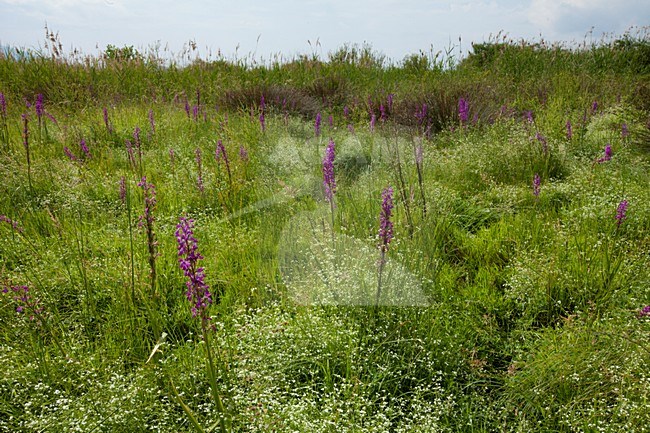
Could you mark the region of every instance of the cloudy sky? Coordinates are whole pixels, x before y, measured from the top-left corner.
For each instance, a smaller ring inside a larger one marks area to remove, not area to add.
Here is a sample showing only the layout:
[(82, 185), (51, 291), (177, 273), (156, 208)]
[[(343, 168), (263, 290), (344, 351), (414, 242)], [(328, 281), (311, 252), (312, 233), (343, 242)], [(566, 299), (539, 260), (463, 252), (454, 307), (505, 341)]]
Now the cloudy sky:
[(501, 31), (513, 39), (582, 42), (588, 32), (593, 29), (587, 39), (599, 40), (604, 33), (620, 35), (632, 27), (639, 28), (650, 25), (650, 0), (491, 0), (458, 1), (426, 0), (196, 0), (189, 2), (174, 0), (0, 0), (0, 44), (36, 48), (44, 46), (44, 25), (58, 33), (65, 49), (77, 48), (88, 54), (96, 54), (110, 44), (118, 46), (131, 45), (141, 50), (159, 44), (161, 52), (180, 53), (190, 40), (195, 42), (202, 57), (215, 56), (218, 51), (231, 59), (235, 54), (240, 58), (253, 55), (263, 61), (280, 52), (286, 59), (300, 53), (325, 56), (345, 44), (370, 44), (373, 49), (397, 61), (412, 53), (444, 50), (452, 46), (466, 54), (472, 41), (485, 42)]

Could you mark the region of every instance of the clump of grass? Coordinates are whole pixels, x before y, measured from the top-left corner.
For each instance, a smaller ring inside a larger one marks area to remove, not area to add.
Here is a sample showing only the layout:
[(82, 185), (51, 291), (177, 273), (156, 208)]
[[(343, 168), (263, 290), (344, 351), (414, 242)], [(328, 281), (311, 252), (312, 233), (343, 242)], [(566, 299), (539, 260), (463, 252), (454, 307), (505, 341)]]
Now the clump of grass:
[(4, 93), (0, 92), (0, 127), (1, 137), (3, 144), (4, 150), (5, 152), (9, 150), (9, 134), (7, 122), (7, 104), (6, 99)]
[(601, 429), (644, 430), (648, 408), (647, 371), (648, 348), (644, 338), (648, 331), (647, 322), (629, 312), (621, 312), (595, 324), (587, 314), (567, 317), (564, 327), (545, 330), (528, 355), (514, 361), (505, 382), (504, 400), (506, 404), (503, 415), (512, 428), (539, 428), (571, 431), (578, 429)]

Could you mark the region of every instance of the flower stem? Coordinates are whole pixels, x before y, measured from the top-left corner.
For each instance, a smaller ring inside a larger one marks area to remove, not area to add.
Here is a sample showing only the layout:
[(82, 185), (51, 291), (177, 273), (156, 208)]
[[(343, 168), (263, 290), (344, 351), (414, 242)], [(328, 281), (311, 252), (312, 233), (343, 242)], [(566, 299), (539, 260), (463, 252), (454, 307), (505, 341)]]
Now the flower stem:
[(383, 272), (386, 260), (385, 257), (386, 253), (386, 249), (382, 247), (381, 250), (381, 254), (379, 263), (378, 278), (378, 282), (376, 296), (375, 305), (375, 309), (378, 308), (381, 294)]
[(219, 415), (220, 432), (224, 433), (230, 430), (227, 426), (225, 409), (220, 395), (216, 379), (216, 374), (213, 354), (212, 352), (208, 328), (206, 324), (202, 324), (202, 332), (205, 345), (206, 355), (208, 359), (208, 376), (213, 397), (216, 404)]
[(187, 406), (181, 398), (171, 378), (169, 380), (174, 397), (176, 401), (181, 407), (187, 416), (196, 431), (200, 433), (205, 433), (205, 431), (201, 425), (200, 425), (191, 409)]

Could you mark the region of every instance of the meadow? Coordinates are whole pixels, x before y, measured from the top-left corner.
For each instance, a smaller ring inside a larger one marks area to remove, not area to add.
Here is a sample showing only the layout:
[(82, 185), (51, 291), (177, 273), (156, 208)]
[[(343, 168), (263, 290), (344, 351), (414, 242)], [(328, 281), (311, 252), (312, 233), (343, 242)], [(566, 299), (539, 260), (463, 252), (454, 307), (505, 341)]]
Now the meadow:
[(495, 38), (458, 57), (421, 51), (395, 63), (368, 46), (347, 45), (323, 58), (314, 54), (259, 62), (254, 59), (203, 59), (190, 48), (176, 60), (163, 59), (158, 52), (111, 46), (95, 57), (66, 52), (53, 32), (41, 51), (5, 48), (0, 58), (0, 432), (646, 432), (650, 430), (650, 36), (647, 28), (575, 46)]

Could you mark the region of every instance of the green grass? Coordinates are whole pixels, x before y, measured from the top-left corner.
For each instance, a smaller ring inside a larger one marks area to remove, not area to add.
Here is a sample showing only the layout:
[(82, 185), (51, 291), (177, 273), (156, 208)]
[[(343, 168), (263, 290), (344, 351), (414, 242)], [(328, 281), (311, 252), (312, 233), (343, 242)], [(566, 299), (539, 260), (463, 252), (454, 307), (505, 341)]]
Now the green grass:
[[(469, 57), (445, 61), (420, 55), (393, 64), (367, 47), (345, 46), (325, 60), (306, 56), (265, 65), (220, 59), (162, 66), (159, 59), (111, 47), (104, 58), (72, 59), (32, 53), (22, 59), (0, 57), (0, 79), (8, 110), (0, 118), (0, 285), (8, 290), (0, 298), (0, 432), (186, 431), (415, 432), (576, 432), (648, 431), (650, 319), (638, 314), (650, 301), (650, 107), (641, 96), (648, 90), (648, 37), (628, 35), (581, 49), (503, 41), (475, 46)], [(192, 316), (174, 233), (180, 216), (191, 216), (213, 300), (208, 323)], [(373, 305), (378, 284), (380, 193), (389, 184), (395, 189), (394, 234), (382, 271), (382, 305)], [(145, 210), (141, 177), (155, 185), (157, 202), (153, 211), (156, 254), (152, 255), (139, 217)], [(323, 196), (321, 163), (330, 137), (336, 144), (334, 214)], [(35, 109), (24, 106), (42, 92), (47, 114), (39, 131)], [(207, 368), (203, 324), (210, 329), (214, 369)], [(461, 125), (457, 110), (459, 97), (469, 101), (470, 122)], [(29, 115), (29, 172), (23, 138), (22, 113)], [(222, 140), (230, 164), (214, 158), (218, 140)], [(127, 153), (136, 126), (140, 128), (140, 148)], [(221, 425), (214, 390), (218, 391), (228, 421)], [(380, 116), (382, 104), (388, 116), (370, 129), (370, 113)], [(617, 207), (627, 199), (627, 216), (617, 225)], [(265, 95), (265, 131), (259, 125), (261, 95)], [(419, 145), (423, 154), (420, 185), (415, 155)], [(424, 103), (429, 108), (422, 125), (414, 115)], [(314, 135), (314, 118), (322, 113), (321, 136)], [(535, 173), (541, 178), (539, 197), (532, 194)], [(599, 164), (609, 143), (613, 158)], [(91, 156), (84, 156), (79, 140), (87, 142)], [(196, 152), (201, 150), (201, 192)], [(573, 125), (573, 137), (566, 137), (566, 121)], [(111, 130), (104, 125), (103, 108), (107, 109)], [(155, 261), (156, 277), (152, 288), (151, 260)], [(123, 178), (127, 196), (119, 197)], [(155, 133), (148, 122), (153, 110)]]

